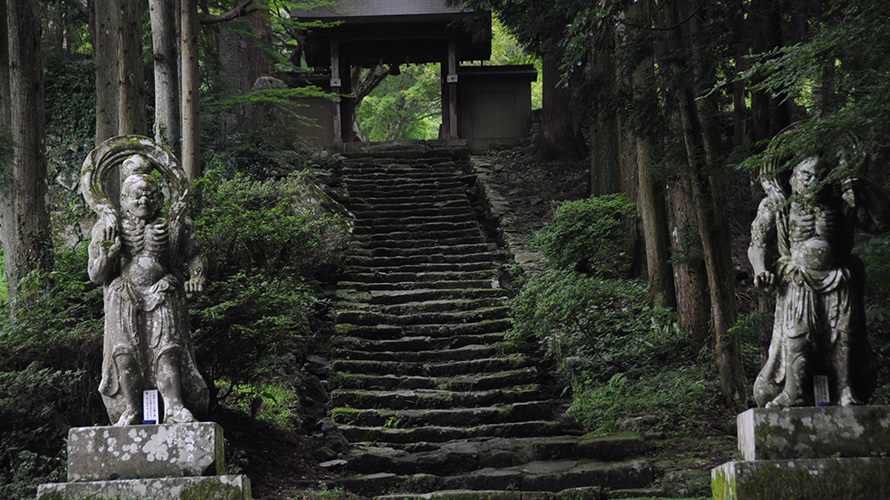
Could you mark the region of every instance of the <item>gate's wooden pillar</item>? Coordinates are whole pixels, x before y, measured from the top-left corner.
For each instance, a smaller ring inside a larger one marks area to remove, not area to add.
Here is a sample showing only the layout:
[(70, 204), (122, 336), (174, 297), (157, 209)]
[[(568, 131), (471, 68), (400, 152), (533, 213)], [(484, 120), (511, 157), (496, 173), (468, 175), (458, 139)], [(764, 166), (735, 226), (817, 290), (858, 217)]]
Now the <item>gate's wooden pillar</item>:
[(443, 99), (444, 103), (447, 107), (447, 111), (443, 109), (444, 114), (447, 119), (445, 126), (445, 138), (459, 138), (458, 107), (457, 109), (458, 81), (458, 57), (457, 50), (456, 35), (452, 34), (449, 38), (448, 43), (448, 51), (446, 64), (447, 70), (446, 77), (447, 99)]
[[(341, 94), (342, 83), (340, 71), (341, 67), (339, 49), (339, 42), (335, 36), (332, 36), (330, 48), (331, 58), (331, 78), (330, 82), (331, 92), (335, 94)], [(341, 103), (339, 99), (333, 102), (333, 135), (334, 141), (343, 141)]]

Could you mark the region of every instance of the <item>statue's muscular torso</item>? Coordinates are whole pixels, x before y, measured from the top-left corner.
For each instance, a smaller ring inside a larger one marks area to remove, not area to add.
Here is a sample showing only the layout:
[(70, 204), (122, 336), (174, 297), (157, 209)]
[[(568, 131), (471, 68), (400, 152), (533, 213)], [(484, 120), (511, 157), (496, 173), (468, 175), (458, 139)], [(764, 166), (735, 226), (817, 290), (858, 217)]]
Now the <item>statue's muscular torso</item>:
[(840, 267), (847, 256), (848, 252), (847, 246), (843, 240), (847, 232), (845, 215), (839, 203), (829, 203), (808, 209), (795, 201), (791, 207), (789, 220), (790, 224), (790, 249), (792, 262), (797, 268), (815, 271), (828, 271)]
[(136, 286), (150, 286), (157, 282), (169, 272), (166, 263), (166, 254), (169, 244), (169, 226), (165, 219), (158, 218), (150, 222), (137, 218), (125, 218), (121, 225), (122, 241), (122, 270), (121, 275)]

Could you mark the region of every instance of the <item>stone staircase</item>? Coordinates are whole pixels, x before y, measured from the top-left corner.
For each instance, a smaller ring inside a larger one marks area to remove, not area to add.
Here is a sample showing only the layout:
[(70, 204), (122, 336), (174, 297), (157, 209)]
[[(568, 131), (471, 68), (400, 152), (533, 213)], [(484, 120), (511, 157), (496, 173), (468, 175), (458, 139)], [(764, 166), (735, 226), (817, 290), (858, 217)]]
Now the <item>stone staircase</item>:
[(436, 497), (485, 498), (537, 498), (627, 498), (647, 492), (658, 471), (648, 462), (640, 459), (648, 445), (638, 434), (583, 435), (553, 414), (554, 403), (540, 388), (539, 361), (503, 337), (511, 325), (505, 291), (499, 288), (496, 246), (484, 240), (466, 192), (473, 182), (466, 149), (424, 147), (350, 153), (342, 175), (356, 219), (353, 246), (338, 286), (332, 357), (332, 418), (350, 445), (350, 452), (343, 457), (348, 473), (340, 485), (361, 495), (411, 499), (430, 492)]

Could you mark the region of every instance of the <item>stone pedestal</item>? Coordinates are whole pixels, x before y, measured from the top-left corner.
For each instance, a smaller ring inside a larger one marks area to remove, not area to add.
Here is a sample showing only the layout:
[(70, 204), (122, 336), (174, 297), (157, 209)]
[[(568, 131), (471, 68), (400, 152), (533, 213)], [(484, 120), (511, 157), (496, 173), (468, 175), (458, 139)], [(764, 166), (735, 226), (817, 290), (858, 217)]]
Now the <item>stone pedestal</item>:
[(216, 423), (190, 423), (185, 424), (74, 428), (69, 431), (68, 448), (68, 483), (42, 484), (38, 490), (37, 500), (126, 499), (178, 500), (194, 499), (250, 500), (250, 482), (245, 475), (225, 475), (223, 431)]
[(876, 500), (890, 498), (890, 449), (890, 406), (860, 406), (856, 407), (811, 407), (780, 409), (752, 409), (740, 414), (737, 421), (739, 449), (742, 460), (729, 462), (712, 470), (712, 489), (715, 500), (785, 500), (794, 498), (835, 500), (839, 499)]

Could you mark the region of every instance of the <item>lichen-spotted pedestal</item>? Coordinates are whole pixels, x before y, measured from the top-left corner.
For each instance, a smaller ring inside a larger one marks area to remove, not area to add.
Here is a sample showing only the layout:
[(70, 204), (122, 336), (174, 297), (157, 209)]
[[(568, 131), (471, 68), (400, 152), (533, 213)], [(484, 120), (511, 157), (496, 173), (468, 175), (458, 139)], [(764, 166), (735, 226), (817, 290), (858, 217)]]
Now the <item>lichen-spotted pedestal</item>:
[(244, 475), (225, 475), (223, 430), (217, 423), (209, 423), (74, 428), (69, 431), (68, 444), (68, 482), (39, 485), (37, 500), (128, 500), (132, 499), (171, 500), (250, 500), (250, 480)]
[(890, 498), (890, 416), (890, 406), (841, 406), (769, 409), (752, 409), (740, 414), (737, 420), (740, 460), (726, 463), (712, 470), (712, 492), (715, 500), (787, 500), (791, 499), (822, 500), (877, 500)]

